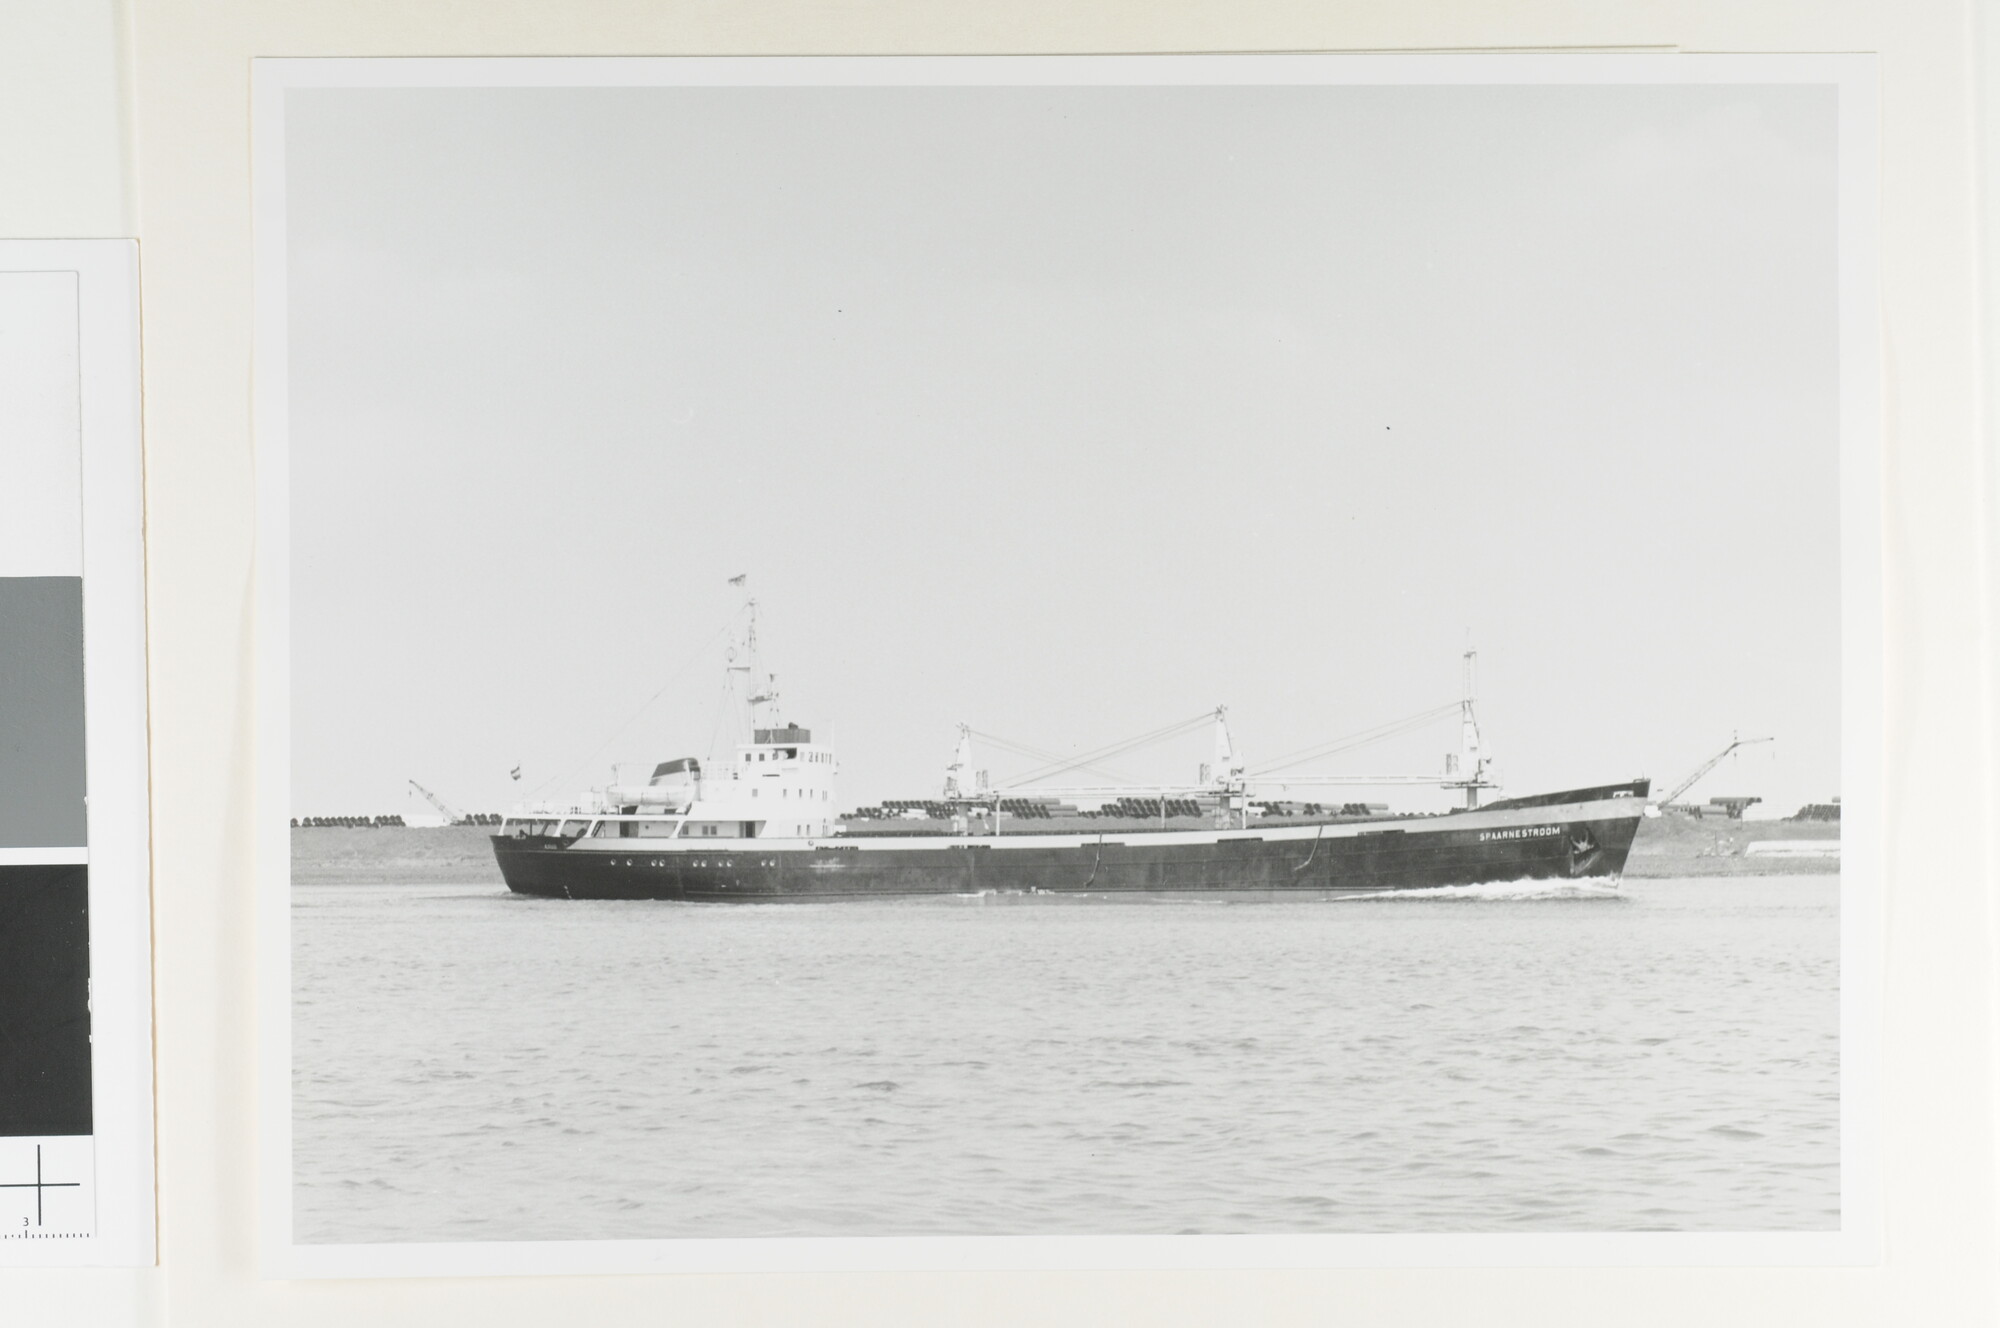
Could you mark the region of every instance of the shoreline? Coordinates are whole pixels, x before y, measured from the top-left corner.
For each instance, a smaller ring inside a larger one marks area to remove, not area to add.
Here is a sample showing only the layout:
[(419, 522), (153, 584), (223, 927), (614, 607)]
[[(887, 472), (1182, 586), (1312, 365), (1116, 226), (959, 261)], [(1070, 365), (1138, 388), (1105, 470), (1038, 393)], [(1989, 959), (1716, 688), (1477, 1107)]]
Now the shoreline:
[[(291, 880), (293, 884), (479, 884), (504, 885), (488, 839), (494, 826), (427, 827), (296, 827), (291, 830)], [(1771, 840), (1839, 841), (1838, 823), (1781, 821), (1750, 822), (1666, 815), (1643, 820), (1624, 873), (1626, 879), (1709, 878), (1839, 874), (1839, 855), (1753, 856), (1744, 853), (1749, 844)]]

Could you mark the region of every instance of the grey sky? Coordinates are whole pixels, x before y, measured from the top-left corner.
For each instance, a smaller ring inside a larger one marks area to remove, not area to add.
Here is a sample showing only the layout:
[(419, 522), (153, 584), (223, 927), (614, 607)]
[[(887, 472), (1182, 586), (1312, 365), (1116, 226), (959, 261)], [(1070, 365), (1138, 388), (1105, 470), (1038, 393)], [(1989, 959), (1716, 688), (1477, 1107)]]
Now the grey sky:
[[(294, 494), (294, 813), (403, 811), (409, 776), (470, 807), (497, 809), (550, 776), (563, 793), (603, 779), (611, 763), (707, 751), (730, 575), (751, 573), (788, 716), (838, 737), (845, 804), (935, 792), (959, 721), (1048, 749), (1086, 749), (1226, 702), (1251, 763), (1451, 700), (1466, 640), (1480, 647), (1484, 727), (1512, 793), (1641, 774), (1675, 780), (1738, 730), (1781, 739), (1702, 786), (1793, 805), (1839, 792), (1835, 109), (1832, 89), (1675, 86), (294, 91), (287, 99)], [(1433, 771), (1456, 737), (1444, 728), (1324, 768)], [(1134, 776), (1192, 778), (1201, 738), (1125, 764)], [(576, 768), (692, 656), (681, 682), (580, 771)]]

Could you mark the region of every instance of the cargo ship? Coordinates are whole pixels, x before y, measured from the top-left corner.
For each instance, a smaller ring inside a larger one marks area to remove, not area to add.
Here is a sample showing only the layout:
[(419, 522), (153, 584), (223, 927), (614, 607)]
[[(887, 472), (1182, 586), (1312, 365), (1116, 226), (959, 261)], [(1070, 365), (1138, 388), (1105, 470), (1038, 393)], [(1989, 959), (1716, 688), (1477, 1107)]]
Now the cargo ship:
[[(775, 679), (758, 671), (755, 600), (746, 600), (744, 628), (729, 650), (725, 687), (742, 705), (745, 737), (721, 761), (682, 757), (657, 764), (642, 784), (610, 783), (566, 804), (526, 806), (509, 813), (491, 840), (504, 880), (518, 894), (574, 900), (663, 900), (737, 903), (996, 894), (1085, 897), (1332, 898), (1417, 889), (1523, 881), (1616, 881), (1648, 804), (1649, 780), (1639, 779), (1481, 802), (1492, 782), (1474, 714), (1470, 651), (1464, 695), (1456, 702), (1462, 742), (1439, 776), (1284, 778), (1283, 785), (1424, 783), (1463, 791), (1463, 806), (1442, 813), (1393, 815), (1382, 804), (1280, 806), (1256, 801), (1257, 779), (1235, 755), (1224, 708), (1213, 710), (1214, 758), (1189, 785), (1103, 788), (994, 787), (973, 765), (973, 731), (963, 726), (940, 796), (907, 805), (910, 814), (863, 820), (836, 814), (837, 754), (808, 728), (778, 719)], [(1112, 809), (1056, 817), (1056, 796), (1101, 799)]]

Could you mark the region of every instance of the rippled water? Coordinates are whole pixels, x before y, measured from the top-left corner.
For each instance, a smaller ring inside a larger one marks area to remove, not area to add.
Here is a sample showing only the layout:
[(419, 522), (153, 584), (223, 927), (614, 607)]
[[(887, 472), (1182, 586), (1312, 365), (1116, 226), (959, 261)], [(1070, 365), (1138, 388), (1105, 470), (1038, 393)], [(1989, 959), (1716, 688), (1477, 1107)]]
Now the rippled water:
[(1331, 903), (1057, 903), (955, 900), (756, 906), (531, 901), (490, 886), (305, 886), (294, 889), (296, 1227), (302, 1242), (772, 1235), (1831, 1229), (1838, 1224), (1837, 880), (1796, 877), (1627, 882), (1620, 892), (1486, 888)]

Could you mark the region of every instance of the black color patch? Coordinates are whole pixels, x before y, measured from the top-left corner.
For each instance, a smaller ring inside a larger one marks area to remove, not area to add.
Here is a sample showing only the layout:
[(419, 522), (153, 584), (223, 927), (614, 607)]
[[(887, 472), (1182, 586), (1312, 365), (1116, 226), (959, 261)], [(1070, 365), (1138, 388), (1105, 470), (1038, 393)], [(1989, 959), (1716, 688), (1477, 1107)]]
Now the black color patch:
[(79, 865), (0, 866), (0, 1136), (88, 1134), (92, 1132), (87, 895), (87, 869)]

